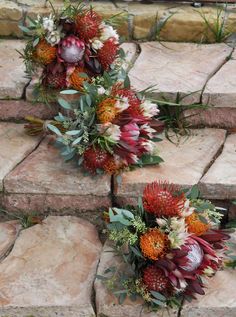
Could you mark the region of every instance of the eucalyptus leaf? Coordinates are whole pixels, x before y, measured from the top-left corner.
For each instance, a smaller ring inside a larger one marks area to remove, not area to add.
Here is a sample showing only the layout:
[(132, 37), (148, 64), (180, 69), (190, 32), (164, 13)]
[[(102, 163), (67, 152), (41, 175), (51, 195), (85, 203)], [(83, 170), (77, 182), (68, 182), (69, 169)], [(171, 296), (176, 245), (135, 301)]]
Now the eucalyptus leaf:
[(77, 90), (69, 89), (68, 90), (64, 90), (59, 93), (62, 94), (67, 94), (65, 95), (69, 94), (68, 95), (72, 94), (76, 94), (79, 92)]
[(190, 193), (190, 198), (193, 199), (197, 199), (198, 198), (200, 193), (197, 185), (193, 185), (195, 186), (192, 186)]
[(81, 133), (81, 129), (79, 130), (74, 130), (66, 131), (66, 135), (73, 136), (77, 135)]
[(150, 291), (151, 294), (157, 299), (161, 301), (166, 301), (166, 297), (160, 293), (155, 291)]
[(47, 129), (48, 129), (54, 133), (59, 136), (62, 136), (62, 134), (60, 130), (55, 126), (51, 124), (47, 124)]
[(58, 103), (61, 104), (59, 105), (65, 109), (69, 110), (72, 109), (71, 104), (64, 99), (62, 98), (58, 98)]
[(77, 138), (72, 142), (72, 146), (79, 144), (83, 138), (83, 136), (81, 136)]

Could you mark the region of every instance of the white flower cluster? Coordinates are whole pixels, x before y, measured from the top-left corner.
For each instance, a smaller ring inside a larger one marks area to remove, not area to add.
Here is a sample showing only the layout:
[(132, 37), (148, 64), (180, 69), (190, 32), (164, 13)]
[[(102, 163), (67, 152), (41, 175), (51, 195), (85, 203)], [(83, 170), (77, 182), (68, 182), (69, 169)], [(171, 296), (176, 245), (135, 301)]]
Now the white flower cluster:
[(140, 106), (143, 111), (144, 116), (148, 117), (149, 118), (150, 118), (157, 115), (159, 112), (158, 106), (154, 103), (153, 104), (150, 100), (144, 99), (141, 104), (141, 106)]
[(157, 218), (156, 221), (162, 231), (166, 233), (170, 242), (171, 248), (176, 249), (176, 248), (180, 248), (185, 242), (185, 241), (189, 235), (189, 234), (186, 227), (185, 220), (186, 219), (182, 218), (173, 217), (169, 219), (161, 218)]
[(37, 22), (41, 22), (43, 30), (46, 32), (46, 40), (50, 45), (54, 46), (60, 42), (62, 36), (61, 29), (62, 28), (57, 28), (54, 22), (55, 18), (51, 13), (49, 16), (50, 17), (45, 17), (41, 18), (39, 15)]
[(119, 41), (119, 36), (117, 32), (113, 27), (102, 22), (100, 25), (100, 34), (99, 38), (97, 37), (91, 40), (91, 45), (93, 49), (97, 51), (98, 50), (102, 48), (104, 44), (103, 43), (109, 39), (111, 39), (112, 38), (118, 45)]

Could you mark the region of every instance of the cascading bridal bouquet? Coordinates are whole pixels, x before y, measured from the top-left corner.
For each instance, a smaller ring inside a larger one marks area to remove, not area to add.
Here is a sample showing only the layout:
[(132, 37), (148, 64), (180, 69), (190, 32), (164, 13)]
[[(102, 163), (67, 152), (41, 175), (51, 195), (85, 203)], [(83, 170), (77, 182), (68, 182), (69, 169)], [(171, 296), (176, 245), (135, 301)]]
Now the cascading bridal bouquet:
[(159, 111), (157, 105), (145, 97), (145, 92), (138, 93), (130, 88), (129, 80), (126, 74), (122, 72), (117, 75), (116, 71), (113, 75), (104, 72), (104, 76), (99, 76), (90, 81), (85, 80), (80, 91), (74, 90), (66, 90), (61, 92), (61, 94), (75, 94), (80, 97), (70, 102), (62, 98), (58, 100), (63, 112), (59, 112), (53, 121), (45, 121), (28, 117), (29, 123), (25, 125), (26, 132), (31, 135), (35, 135), (42, 132), (56, 135), (56, 145), (65, 161), (74, 160), (87, 172), (93, 174), (99, 174), (103, 173), (116, 174), (122, 170), (131, 167), (152, 164), (157, 164), (163, 161), (158, 154), (155, 141), (159, 140), (157, 136), (158, 132), (162, 129), (162, 124), (155, 118)]
[(218, 212), (216, 207), (209, 202), (198, 198), (198, 191), (196, 185), (186, 195), (186, 191), (180, 191), (176, 186), (163, 182), (155, 182), (146, 186), (143, 195), (137, 207), (131, 207), (124, 209), (112, 208), (104, 215), (107, 227), (106, 231), (114, 247), (114, 251), (123, 261), (125, 265), (124, 272), (117, 267), (107, 268), (103, 276), (98, 276), (119, 299), (121, 304), (127, 296), (134, 300), (139, 296), (153, 310), (165, 307), (172, 307), (181, 306), (184, 299), (191, 300), (197, 294), (204, 295), (204, 288), (209, 278), (214, 276), (218, 270), (222, 269), (227, 252), (226, 242), (229, 238), (229, 231), (218, 229), (222, 215)]
[(118, 15), (114, 16), (107, 20), (103, 20), (101, 16), (94, 11), (92, 7), (87, 7), (81, 2), (77, 5), (73, 5), (64, 0), (65, 4), (63, 9), (58, 12), (52, 7), (52, 13), (48, 16), (43, 17), (39, 15), (36, 20), (28, 17), (28, 26), (19, 26), (28, 36), (30, 36), (22, 55), (26, 65), (27, 73), (32, 77), (42, 73), (38, 83), (35, 87), (35, 96), (41, 98), (43, 102), (52, 99), (52, 91), (61, 90), (67, 88), (80, 89), (83, 81), (84, 77), (92, 77), (103, 74), (104, 71), (109, 71), (114, 63), (118, 60), (119, 54), (119, 37), (112, 25), (117, 23), (121, 17)]

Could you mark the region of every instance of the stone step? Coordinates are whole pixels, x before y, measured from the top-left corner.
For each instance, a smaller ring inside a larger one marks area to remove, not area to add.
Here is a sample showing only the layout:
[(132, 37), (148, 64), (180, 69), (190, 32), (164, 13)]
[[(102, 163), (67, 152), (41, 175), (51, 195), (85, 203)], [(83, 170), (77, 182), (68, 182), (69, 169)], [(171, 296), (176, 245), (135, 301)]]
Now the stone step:
[[(107, 1), (97, 1), (92, 4), (97, 11), (105, 18), (121, 12), (125, 12), (128, 19), (123, 22), (119, 29), (121, 35), (130, 40), (140, 40), (161, 39), (165, 41), (189, 42), (201, 42), (205, 40), (213, 43), (216, 39), (212, 32), (207, 28), (203, 18), (200, 13), (204, 14), (212, 27), (216, 19), (219, 8), (216, 4), (206, 4), (201, 8), (193, 8), (190, 3), (180, 3), (177, 1), (149, 4), (118, 1), (114, 3)], [(0, 36), (13, 36), (18, 38), (23, 36), (22, 32), (18, 27), (19, 23), (24, 23), (26, 14), (34, 18), (37, 14), (44, 15), (49, 15), (51, 11), (49, 4), (45, 4), (45, 0), (36, 1), (32, 0), (18, 0), (13, 2), (9, 0), (2, 0), (0, 4)], [(225, 25), (225, 29), (235, 32), (236, 28), (234, 23), (236, 14), (234, 5), (228, 4), (225, 10), (226, 14)], [(53, 3), (56, 9), (62, 7), (62, 0), (55, 0)]]
[[(95, 227), (87, 221), (74, 217), (55, 217), (50, 216), (41, 223), (25, 230), (21, 231), (10, 254), (3, 259), (0, 263), (0, 317), (23, 317), (27, 316), (42, 317), (60, 317), (64, 316), (77, 317), (95, 317), (95, 313), (93, 303), (93, 284), (102, 247)], [(15, 239), (11, 231), (6, 234), (5, 244)], [(0, 224), (1, 230), (5, 228), (9, 224)], [(0, 239), (0, 251), (3, 243)]]
[[(117, 203), (123, 205), (131, 203), (137, 203), (137, 199), (141, 195), (144, 188), (149, 182), (158, 181), (165, 181), (165, 180), (185, 188), (198, 184), (207, 169), (213, 162), (215, 157), (221, 150), (224, 143), (226, 134), (225, 130), (219, 129), (200, 129), (198, 130), (192, 130), (188, 137), (183, 137), (178, 140), (171, 139), (177, 143), (173, 143), (166, 139), (157, 144), (161, 156), (164, 160), (164, 162), (158, 166), (152, 166), (123, 173), (119, 179), (115, 178), (114, 191), (115, 198)], [(201, 195), (205, 195), (204, 187)], [(220, 197), (213, 197), (217, 199)]]

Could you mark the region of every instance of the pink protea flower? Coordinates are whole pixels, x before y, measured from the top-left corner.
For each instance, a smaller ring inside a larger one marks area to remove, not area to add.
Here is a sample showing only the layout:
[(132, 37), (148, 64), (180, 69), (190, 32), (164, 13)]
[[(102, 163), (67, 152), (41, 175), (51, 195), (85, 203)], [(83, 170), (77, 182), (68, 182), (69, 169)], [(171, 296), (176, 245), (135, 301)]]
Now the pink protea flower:
[(58, 56), (60, 61), (72, 64), (75, 64), (79, 62), (83, 59), (85, 51), (85, 43), (77, 37), (73, 35), (70, 35), (62, 40), (59, 44), (58, 52)]

